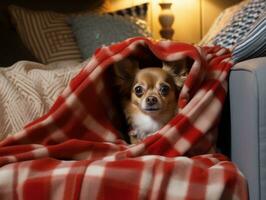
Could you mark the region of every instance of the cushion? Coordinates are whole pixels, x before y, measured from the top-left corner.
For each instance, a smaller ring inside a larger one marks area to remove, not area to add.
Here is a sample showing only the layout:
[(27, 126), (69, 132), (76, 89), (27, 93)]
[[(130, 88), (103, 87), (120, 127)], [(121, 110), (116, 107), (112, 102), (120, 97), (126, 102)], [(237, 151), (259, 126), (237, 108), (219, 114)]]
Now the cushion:
[(16, 32), (10, 25), (8, 20), (9, 20), (8, 16), (1, 12), (0, 15), (0, 25), (1, 29), (0, 34), (0, 45), (1, 43), (0, 50), (1, 54), (0, 55), (0, 67), (7, 67), (11, 65), (16, 61), (21, 60), (27, 60), (36, 61), (36, 59), (30, 52), (23, 44), (19, 36)]
[[(70, 17), (69, 22), (74, 34), (76, 37), (78, 45), (80, 48), (82, 55), (84, 59), (88, 58), (98, 48), (104, 45), (108, 45), (112, 43), (118, 42), (131, 37), (140, 36), (144, 36), (148, 37), (152, 35), (142, 26), (137, 23), (141, 21), (140, 19), (136, 20), (131, 18), (122, 17), (118, 15), (112, 15), (106, 14), (102, 15), (96, 14), (91, 14), (86, 16)], [(144, 21), (141, 22), (144, 24)]]
[(113, 15), (114, 14), (124, 16), (130, 16), (138, 18), (145, 20), (147, 16), (148, 4), (149, 3), (145, 3), (143, 4), (142, 4), (134, 6), (127, 8), (121, 9), (113, 12), (109, 12), (109, 14)]
[(244, 1), (225, 9), (225, 10), (220, 13), (213, 23), (208, 31), (199, 43), (199, 45), (213, 45), (213, 40), (218, 33), (230, 23), (234, 15), (248, 3), (248, 1)]
[(35, 11), (16, 6), (10, 6), (9, 9), (12, 19), (21, 38), (24, 44), (34, 55), (37, 58), (43, 63), (49, 63), (57, 61), (66, 60), (81, 60), (80, 52), (70, 28), (65, 21), (66, 15), (51, 11)]
[[(75, 40), (75, 38), (66, 20), (69, 15), (59, 13), (52, 11), (47, 10), (39, 11), (35, 11), (17, 6), (9, 6), (9, 11), (12, 17), (13, 23), (14, 23), (20, 37), (24, 44), (30, 51), (39, 60), (43, 63), (49, 63), (57, 61), (68, 60), (75, 60), (79, 61), (82, 59), (80, 51)], [(131, 16), (135, 16), (142, 19), (145, 19), (147, 14), (147, 4), (142, 4), (135, 6), (120, 10), (111, 13), (109, 14), (114, 14)], [(136, 18), (133, 21), (144, 28), (146, 28), (146, 24)], [(81, 12), (83, 13), (78, 13), (78, 15), (83, 15), (87, 12)]]
[(234, 62), (238, 62), (249, 59), (250, 58), (254, 58), (262, 56), (266, 56), (266, 12), (251, 28), (251, 29), (246, 35), (246, 36), (241, 39), (232, 50), (232, 54)]
[(223, 28), (221, 32), (215, 36), (213, 44), (218, 45), (228, 48), (233, 48), (251, 29), (252, 25), (256, 23), (256, 22), (265, 12), (266, 5), (266, 1), (264, 0), (253, 0), (248, 2), (245, 6), (234, 15), (230, 24)]

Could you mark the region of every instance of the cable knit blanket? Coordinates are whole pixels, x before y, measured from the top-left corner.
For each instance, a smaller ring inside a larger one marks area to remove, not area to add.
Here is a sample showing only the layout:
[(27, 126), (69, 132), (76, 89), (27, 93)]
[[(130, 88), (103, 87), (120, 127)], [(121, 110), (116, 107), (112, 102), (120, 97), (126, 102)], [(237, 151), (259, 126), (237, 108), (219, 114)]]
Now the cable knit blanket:
[[(145, 199), (226, 199), (247, 199), (247, 187), (245, 179), (237, 167), (224, 156), (215, 152), (216, 129), (227, 88), (226, 79), (231, 66), (229, 52), (219, 47), (196, 47), (191, 45), (166, 41), (157, 42), (144, 38), (132, 38), (123, 42), (99, 49), (86, 65), (64, 90), (47, 114), (36, 120), (14, 135), (0, 142), (0, 199)], [(148, 50), (161, 60), (174, 61), (187, 56), (195, 60), (181, 93), (178, 104), (181, 112), (158, 132), (146, 138), (143, 142), (133, 145), (126, 144), (121, 138), (111, 121), (115, 111), (112, 106), (112, 101), (109, 89), (110, 83), (105, 77), (111, 64), (133, 53), (142, 53)]]
[(39, 63), (26, 61), (20, 61), (7, 68), (0, 68), (0, 108), (1, 112), (0, 121), (0, 140), (4, 139), (9, 134), (13, 134), (21, 130), (24, 125), (48, 112), (48, 111), (60, 94), (70, 81), (86, 63), (86, 62), (80, 64), (75, 61), (68, 61), (56, 62), (48, 65), (44, 65)]

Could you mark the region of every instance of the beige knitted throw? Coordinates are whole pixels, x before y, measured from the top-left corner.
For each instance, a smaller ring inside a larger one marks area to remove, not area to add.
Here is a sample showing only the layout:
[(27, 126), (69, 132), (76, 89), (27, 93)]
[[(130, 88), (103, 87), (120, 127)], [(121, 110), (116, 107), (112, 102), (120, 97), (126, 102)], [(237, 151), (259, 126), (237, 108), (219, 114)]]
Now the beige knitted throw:
[(0, 136), (0, 140), (4, 138), (9, 134), (13, 134), (20, 130), (24, 126), (31, 121), (45, 114), (62, 91), (66, 86), (73, 76), (77, 74), (82, 67), (87, 63), (85, 62), (80, 64), (75, 61), (66, 61), (54, 63), (48, 65), (44, 65), (39, 63), (26, 61), (20, 61), (7, 68), (0, 68)]

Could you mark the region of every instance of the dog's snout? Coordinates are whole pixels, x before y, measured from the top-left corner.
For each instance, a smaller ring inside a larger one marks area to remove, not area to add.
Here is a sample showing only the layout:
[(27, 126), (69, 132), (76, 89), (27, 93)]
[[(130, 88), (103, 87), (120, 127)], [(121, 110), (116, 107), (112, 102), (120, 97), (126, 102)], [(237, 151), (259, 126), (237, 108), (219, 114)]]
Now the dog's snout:
[(147, 105), (151, 106), (157, 103), (158, 101), (157, 97), (153, 96), (148, 96), (146, 99), (146, 101)]

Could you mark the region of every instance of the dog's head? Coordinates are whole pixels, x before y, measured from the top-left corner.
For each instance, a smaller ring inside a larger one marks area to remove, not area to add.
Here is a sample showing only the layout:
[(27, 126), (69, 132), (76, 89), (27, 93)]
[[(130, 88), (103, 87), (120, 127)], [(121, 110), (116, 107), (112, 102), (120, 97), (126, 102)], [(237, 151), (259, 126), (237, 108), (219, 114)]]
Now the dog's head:
[[(181, 61), (168, 63), (164, 62), (161, 63), (161, 67), (148, 67), (140, 69), (139, 62), (135, 59), (128, 58), (114, 64), (115, 80), (119, 96), (121, 97), (122, 105), (125, 114), (129, 125), (133, 131), (130, 131), (130, 139), (132, 143), (144, 138), (148, 135), (158, 130), (168, 122), (177, 112), (177, 100), (179, 96), (179, 93), (183, 85), (188, 69), (185, 62)], [(144, 63), (141, 63), (143, 67)]]
[(175, 108), (176, 107), (177, 93), (177, 88), (174, 80), (172, 76), (167, 72), (161, 68), (156, 68), (148, 67), (150, 68), (145, 68), (137, 71), (132, 85), (131, 92), (131, 98), (130, 103), (136, 107), (135, 111), (144, 113), (153, 116), (161, 114)]
[(131, 59), (127, 58), (115, 64), (114, 68), (116, 76), (116, 81), (120, 91), (124, 99), (123, 99), (126, 105), (130, 105), (131, 109), (127, 109), (127, 112), (141, 112), (151, 116), (158, 116), (166, 112), (170, 112), (170, 110), (175, 110), (174, 108), (176, 107), (178, 95), (184, 81), (184, 76), (187, 72), (185, 64), (181, 61), (173, 63), (163, 63), (161, 67), (149, 67), (141, 69), (139, 67), (139, 62), (135, 59)]

